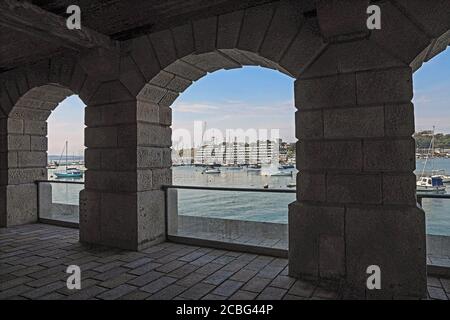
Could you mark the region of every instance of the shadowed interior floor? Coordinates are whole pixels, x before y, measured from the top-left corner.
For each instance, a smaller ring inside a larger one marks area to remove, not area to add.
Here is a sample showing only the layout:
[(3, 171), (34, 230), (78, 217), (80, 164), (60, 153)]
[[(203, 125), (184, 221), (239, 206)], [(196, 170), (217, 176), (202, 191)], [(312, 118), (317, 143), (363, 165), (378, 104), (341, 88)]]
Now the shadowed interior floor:
[[(332, 283), (316, 283), (297, 280), (288, 276), (287, 263), (286, 259), (165, 242), (151, 247), (142, 252), (127, 251), (97, 246), (87, 246), (78, 242), (78, 230), (42, 224), (31, 224), (0, 230), (0, 299), (186, 299), (190, 300), (207, 299), (263, 300), (298, 299), (341, 299), (341, 293)], [(431, 299), (448, 299), (450, 295), (450, 280), (428, 277), (428, 294)], [(81, 290), (69, 290), (66, 286), (66, 280), (69, 275), (65, 272), (68, 265), (78, 265), (81, 269)]]

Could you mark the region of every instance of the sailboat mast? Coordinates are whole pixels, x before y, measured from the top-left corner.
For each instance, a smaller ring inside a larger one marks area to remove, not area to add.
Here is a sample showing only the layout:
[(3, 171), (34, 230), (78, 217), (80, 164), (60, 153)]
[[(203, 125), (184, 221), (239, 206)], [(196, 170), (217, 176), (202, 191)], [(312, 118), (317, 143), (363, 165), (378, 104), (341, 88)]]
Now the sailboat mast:
[(434, 163), (433, 158), (434, 160), (435, 143), (435, 126), (433, 126), (432, 136), (432, 140), (431, 145), (432, 143), (431, 156), (431, 169), (432, 169), (431, 173), (433, 176), (434, 167)]
[(66, 139), (66, 172), (68, 168), (68, 142)]

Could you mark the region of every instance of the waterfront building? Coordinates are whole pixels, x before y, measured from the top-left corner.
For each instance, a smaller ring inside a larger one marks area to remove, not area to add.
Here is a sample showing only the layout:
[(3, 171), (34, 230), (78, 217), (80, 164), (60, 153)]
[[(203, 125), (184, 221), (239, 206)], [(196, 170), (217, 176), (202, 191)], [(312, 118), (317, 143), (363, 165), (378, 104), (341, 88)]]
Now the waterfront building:
[(233, 142), (215, 143), (212, 141), (201, 146), (195, 149), (194, 154), (194, 164), (209, 165), (215, 164), (224, 165), (237, 165), (270, 164), (278, 162), (280, 154), (285, 154), (280, 152), (280, 141), (262, 140), (250, 143), (244, 142), (239, 142), (235, 138)]

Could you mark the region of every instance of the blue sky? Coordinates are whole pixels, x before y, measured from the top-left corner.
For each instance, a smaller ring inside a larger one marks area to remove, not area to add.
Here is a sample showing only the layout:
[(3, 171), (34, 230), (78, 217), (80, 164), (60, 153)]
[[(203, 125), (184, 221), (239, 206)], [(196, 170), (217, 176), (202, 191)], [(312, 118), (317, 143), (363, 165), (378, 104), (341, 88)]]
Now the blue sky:
[(423, 130), (430, 130), (434, 124), (437, 132), (441, 132), (450, 133), (450, 48), (423, 65), (414, 75), (414, 95), (416, 131)]
[[(228, 129), (279, 129), (281, 138), (288, 141), (294, 141), (294, 124), (293, 79), (277, 71), (256, 67), (245, 67), (240, 69), (217, 71), (199, 80), (189, 87), (175, 102), (173, 106), (173, 130), (183, 128), (192, 132), (194, 121), (206, 121), (207, 128)], [(414, 76), (414, 95), (416, 126), (416, 130), (426, 130), (435, 125), (438, 132), (450, 133), (450, 50), (446, 50), (419, 69)], [(70, 152), (76, 154), (82, 154), (83, 149), (84, 123), (84, 105), (78, 97), (72, 96), (63, 101), (50, 116), (48, 129), (49, 133), (49, 154), (60, 154), (66, 139), (70, 141)]]

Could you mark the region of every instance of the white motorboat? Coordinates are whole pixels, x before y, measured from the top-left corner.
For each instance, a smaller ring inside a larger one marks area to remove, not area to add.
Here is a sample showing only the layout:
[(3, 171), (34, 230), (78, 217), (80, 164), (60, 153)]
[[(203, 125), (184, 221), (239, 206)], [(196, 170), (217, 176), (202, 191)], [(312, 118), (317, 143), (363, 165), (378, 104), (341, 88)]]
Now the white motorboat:
[(270, 176), (292, 176), (292, 171), (276, 171), (278, 172), (270, 173)]
[(286, 185), (288, 188), (295, 188), (296, 186), (296, 182), (291, 182)]
[(446, 188), (445, 187), (443, 183), (442, 178), (438, 176), (433, 176), (431, 177), (422, 177), (417, 181), (416, 186), (418, 192), (426, 192), (441, 193), (445, 193)]
[(206, 169), (202, 172), (205, 174), (219, 174), (222, 172), (217, 168), (209, 168), (207, 169)]

